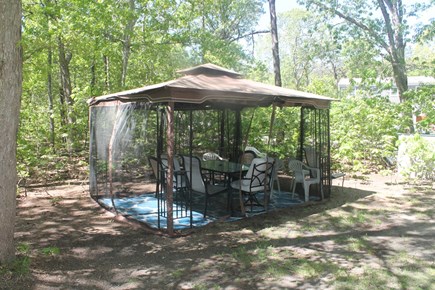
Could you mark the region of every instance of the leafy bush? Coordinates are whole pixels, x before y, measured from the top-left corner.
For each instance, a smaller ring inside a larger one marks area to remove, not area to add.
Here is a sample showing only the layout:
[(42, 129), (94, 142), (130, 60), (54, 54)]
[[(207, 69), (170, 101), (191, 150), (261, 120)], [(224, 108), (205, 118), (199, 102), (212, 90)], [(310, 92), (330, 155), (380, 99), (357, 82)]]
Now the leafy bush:
[(399, 155), (400, 173), (405, 179), (418, 180), (427, 179), (425, 180), (435, 179), (435, 144), (425, 140), (419, 133), (411, 136), (403, 136), (399, 141)]
[(395, 155), (398, 134), (406, 125), (407, 117), (402, 114), (402, 105), (391, 103), (386, 99), (378, 97), (374, 98), (366, 95), (356, 95), (350, 97), (344, 98), (333, 104), (331, 111), (331, 157), (334, 164), (340, 164), (342, 170), (349, 172), (359, 172), (366, 173), (378, 170), (382, 165), (382, 156), (388, 156)]

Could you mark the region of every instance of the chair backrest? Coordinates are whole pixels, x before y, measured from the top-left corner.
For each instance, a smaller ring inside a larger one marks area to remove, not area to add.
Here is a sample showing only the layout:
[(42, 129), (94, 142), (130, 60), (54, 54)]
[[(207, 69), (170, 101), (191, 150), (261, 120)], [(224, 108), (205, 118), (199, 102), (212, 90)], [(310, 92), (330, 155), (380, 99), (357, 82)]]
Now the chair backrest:
[[(181, 170), (181, 166), (179, 158), (181, 158), (177, 155), (174, 155), (173, 159), (174, 165), (174, 171), (179, 171)], [(166, 167), (167, 169), (167, 158), (168, 160), (167, 154), (161, 154), (161, 157), (162, 161)]]
[(203, 154), (202, 158), (204, 161), (211, 160), (223, 160), (223, 158), (216, 153), (214, 152), (207, 152)]
[(250, 146), (246, 146), (245, 148), (245, 152), (248, 151), (254, 152), (255, 156), (258, 157), (266, 157), (266, 153), (264, 153), (260, 152), (257, 148)]
[[(283, 165), (283, 164), (282, 160), (278, 159), (279, 158), (274, 158), (274, 164), (272, 174), (272, 184), (274, 180), (278, 178), (278, 171), (282, 169)], [(271, 159), (270, 157), (269, 159)]]
[(174, 164), (174, 170), (176, 171), (180, 171), (182, 168), (180, 163), (179, 156), (177, 155), (175, 155), (173, 159), (175, 160), (173, 160)]
[(252, 160), (258, 157), (254, 151), (248, 151), (250, 150), (243, 152), (240, 159), (240, 163), (245, 165), (250, 164), (254, 161)]
[[(175, 174), (181, 172), (181, 167), (179, 159), (179, 156), (174, 156), (173, 160), (174, 164), (174, 177), (173, 175), (174, 186), (181, 188), (186, 186), (186, 182), (184, 177), (183, 175), (179, 175)], [(162, 153), (161, 158), (161, 167), (163, 170), (163, 175), (162, 175), (166, 180), (166, 173), (168, 169), (168, 162), (167, 155)]]
[(182, 156), (184, 163), (184, 165), (188, 180), (189, 180), (192, 190), (203, 193), (206, 193), (206, 188), (201, 171), (201, 162), (199, 158), (195, 156), (189, 157), (191, 156)]
[(313, 147), (307, 146), (308, 147), (304, 147), (305, 158), (308, 166), (316, 168), (319, 168), (319, 155)]
[(254, 158), (248, 171), (244, 179), (249, 181), (250, 191), (270, 190), (272, 183), (272, 176), (274, 164), (274, 158), (267, 157), (265, 158)]
[(288, 167), (289, 171), (292, 171), (296, 180), (299, 181), (303, 180), (304, 178), (304, 174), (303, 169), (304, 163), (298, 160), (291, 159), (290, 161), (289, 159)]
[(154, 175), (157, 180), (158, 177), (158, 162), (157, 158), (153, 156), (149, 156), (148, 159), (152, 169)]

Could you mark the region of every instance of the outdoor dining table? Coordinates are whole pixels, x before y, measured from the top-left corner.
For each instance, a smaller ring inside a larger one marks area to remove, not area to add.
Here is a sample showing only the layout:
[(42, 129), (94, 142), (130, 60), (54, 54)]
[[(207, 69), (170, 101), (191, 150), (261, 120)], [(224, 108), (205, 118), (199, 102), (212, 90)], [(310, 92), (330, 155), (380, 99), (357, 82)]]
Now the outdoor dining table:
[(222, 174), (224, 177), (225, 186), (227, 187), (228, 197), (228, 207), (232, 209), (231, 194), (231, 183), (234, 178), (239, 178), (241, 172), (242, 176), (248, 171), (249, 165), (242, 164), (225, 160), (207, 160), (201, 162), (201, 168), (212, 173)]
[(243, 176), (248, 170), (250, 166), (225, 160), (208, 160), (206, 161), (202, 161), (201, 165), (202, 169), (208, 171), (212, 173), (216, 173), (221, 174), (225, 176), (225, 180), (227, 183), (227, 187), (230, 188), (230, 185), (233, 178), (231, 177), (238, 176), (241, 172)]

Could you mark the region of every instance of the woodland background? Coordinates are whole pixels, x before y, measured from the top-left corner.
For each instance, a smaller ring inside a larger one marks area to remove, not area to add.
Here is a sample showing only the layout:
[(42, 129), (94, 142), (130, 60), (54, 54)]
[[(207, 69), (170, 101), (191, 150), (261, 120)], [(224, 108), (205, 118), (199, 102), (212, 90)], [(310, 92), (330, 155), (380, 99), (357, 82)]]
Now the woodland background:
[[(44, 182), (72, 178), (87, 178), (88, 148), (88, 106), (86, 101), (91, 97), (170, 80), (177, 77), (176, 70), (208, 62), (235, 70), (254, 80), (274, 84), (270, 31), (257, 25), (268, 1), (254, 0), (185, 0), (110, 0), (100, 1), (62, 0), (23, 0), (22, 44), (24, 53), (23, 74), (23, 91), (18, 142), (18, 169), (21, 182)], [(416, 91), (404, 91), (401, 104), (393, 104), (378, 94), (382, 89), (376, 80), (392, 76), (394, 72), (384, 47), (372, 39), (370, 34), (349, 23), (349, 19), (337, 18), (338, 11), (375, 31), (382, 32), (387, 28), (376, 8), (377, 1), (344, 1), (342, 6), (333, 6), (336, 1), (322, 1), (326, 5), (331, 5), (329, 10), (315, 1), (302, 1), (308, 9), (295, 9), (278, 14), (278, 23), (282, 86), (310, 92), (340, 99), (331, 107), (331, 127), (332, 155), (335, 168), (349, 172), (373, 172), (385, 168), (381, 157), (394, 155), (397, 148), (398, 133), (413, 132), (409, 115), (424, 114), (428, 117), (415, 129), (426, 132), (435, 121), (434, 86), (422, 87)], [(418, 15), (434, 3), (406, 5), (399, 1), (403, 14), (400, 29), (403, 37), (404, 63), (407, 76), (435, 76), (434, 29), (433, 20), (418, 23)], [(263, 150), (270, 150), (260, 138), (268, 135), (271, 108), (259, 109), (252, 126), (259, 138), (250, 137), (249, 143)], [(299, 117), (278, 110), (274, 133), (282, 140), (293, 138), (287, 129), (296, 126)], [(363, 78), (359, 91), (351, 96), (346, 92), (338, 92), (337, 85), (339, 78)], [(416, 138), (416, 154), (433, 164), (435, 157), (421, 152), (422, 141)], [(272, 146), (275, 154), (286, 156), (288, 149), (281, 142)]]

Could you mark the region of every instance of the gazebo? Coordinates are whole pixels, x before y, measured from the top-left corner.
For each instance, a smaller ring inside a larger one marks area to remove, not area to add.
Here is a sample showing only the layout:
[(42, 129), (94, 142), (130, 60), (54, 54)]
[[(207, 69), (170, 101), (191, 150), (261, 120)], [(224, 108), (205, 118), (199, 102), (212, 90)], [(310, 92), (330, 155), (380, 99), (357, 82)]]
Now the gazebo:
[[(177, 196), (173, 181), (175, 156), (182, 154), (192, 156), (200, 152), (201, 146), (207, 147), (212, 143), (219, 153), (230, 160), (237, 161), (243, 149), (243, 128), (242, 111), (249, 108), (266, 107), (300, 107), (300, 117), (298, 153), (297, 158), (302, 159), (305, 145), (309, 144), (317, 151), (316, 162), (321, 171), (324, 197), (329, 197), (331, 184), (330, 162), (329, 115), (330, 104), (334, 99), (318, 95), (265, 84), (245, 79), (237, 72), (211, 64), (205, 64), (179, 71), (181, 77), (170, 81), (89, 99), (90, 113), (90, 195), (101, 204), (118, 212), (120, 204), (127, 205), (120, 214), (130, 216), (137, 214), (138, 209), (134, 199), (142, 193), (148, 194), (146, 198), (155, 203), (155, 208), (151, 219), (139, 220), (147, 224), (153, 219), (157, 228), (164, 229), (172, 235), (180, 219), (187, 219), (191, 228), (196, 218), (190, 202), (191, 196), (182, 202)], [(159, 160), (163, 153), (167, 159), (166, 180), (162, 179), (159, 172), (153, 174), (149, 157), (154, 156)]]

